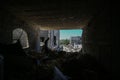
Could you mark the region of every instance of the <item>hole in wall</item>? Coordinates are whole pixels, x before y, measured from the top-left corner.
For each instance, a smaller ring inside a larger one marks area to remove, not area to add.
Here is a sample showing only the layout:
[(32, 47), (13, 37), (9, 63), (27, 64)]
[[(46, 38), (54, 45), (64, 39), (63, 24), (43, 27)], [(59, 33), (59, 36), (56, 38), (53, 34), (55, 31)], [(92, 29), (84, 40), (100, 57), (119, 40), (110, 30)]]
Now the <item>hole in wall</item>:
[(79, 52), (82, 48), (82, 34), (83, 30), (81, 29), (67, 29), (65, 30), (60, 30), (60, 47), (61, 47), (63, 51), (70, 52)]
[(29, 47), (28, 38), (26, 31), (24, 31), (24, 30), (20, 28), (15, 28), (17, 29), (14, 29), (12, 33), (13, 37), (13, 43), (16, 43), (19, 38), (21, 44), (23, 48), (28, 48)]

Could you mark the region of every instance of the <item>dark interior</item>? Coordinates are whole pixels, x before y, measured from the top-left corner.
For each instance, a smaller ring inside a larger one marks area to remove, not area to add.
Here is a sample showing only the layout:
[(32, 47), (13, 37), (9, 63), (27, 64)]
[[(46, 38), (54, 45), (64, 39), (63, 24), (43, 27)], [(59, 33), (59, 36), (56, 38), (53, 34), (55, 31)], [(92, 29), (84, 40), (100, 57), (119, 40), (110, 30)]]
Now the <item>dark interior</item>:
[[(53, 66), (57, 65), (60, 70), (66, 75), (70, 77), (71, 78), (65, 79), (54, 79), (55, 80), (110, 80), (114, 78), (114, 80), (117, 78), (119, 71), (118, 72), (119, 67), (118, 63), (119, 59), (117, 55), (119, 54), (117, 53), (113, 53), (113, 34), (111, 26), (113, 18), (111, 17), (112, 11), (113, 13), (112, 8), (113, 8), (110, 2), (111, 1), (103, 0), (76, 0), (78, 1), (72, 0), (19, 0), (1, 0), (0, 3), (0, 56), (1, 54), (0, 61), (0, 80), (53, 80), (53, 79), (54, 77), (53, 71)], [(41, 29), (49, 30), (76, 29), (83, 29), (82, 42), (83, 47), (81, 52), (79, 53), (72, 54), (68, 56), (65, 55), (64, 52), (60, 52), (59, 55), (53, 54), (56, 53), (50, 50), (43, 52), (48, 54), (45, 54), (53, 57), (46, 58), (40, 53), (35, 51), (37, 46), (37, 42), (40, 38), (38, 32), (38, 30), (43, 30)], [(28, 35), (29, 45), (29, 49), (23, 50), (18, 39), (17, 43), (13, 44), (12, 43), (12, 31), (17, 28), (20, 28), (26, 31), (27, 35)], [(45, 68), (45, 64), (52, 64), (52, 67), (47, 69)], [(38, 64), (37, 60), (40, 60), (41, 64)], [(27, 51), (30, 55), (25, 55)], [(51, 63), (56, 59), (56, 63)], [(114, 62), (113, 59), (117, 59)], [(113, 20), (116, 20), (116, 16), (115, 19)], [(39, 53), (40, 55), (37, 54)]]

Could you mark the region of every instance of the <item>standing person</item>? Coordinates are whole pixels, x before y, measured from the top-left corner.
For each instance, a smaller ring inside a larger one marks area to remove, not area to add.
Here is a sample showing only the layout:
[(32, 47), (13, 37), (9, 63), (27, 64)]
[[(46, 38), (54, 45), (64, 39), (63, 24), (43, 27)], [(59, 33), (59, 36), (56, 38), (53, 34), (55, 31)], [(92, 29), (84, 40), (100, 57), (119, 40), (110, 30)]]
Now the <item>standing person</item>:
[(43, 52), (48, 53), (48, 43), (49, 37), (44, 41), (44, 45)]

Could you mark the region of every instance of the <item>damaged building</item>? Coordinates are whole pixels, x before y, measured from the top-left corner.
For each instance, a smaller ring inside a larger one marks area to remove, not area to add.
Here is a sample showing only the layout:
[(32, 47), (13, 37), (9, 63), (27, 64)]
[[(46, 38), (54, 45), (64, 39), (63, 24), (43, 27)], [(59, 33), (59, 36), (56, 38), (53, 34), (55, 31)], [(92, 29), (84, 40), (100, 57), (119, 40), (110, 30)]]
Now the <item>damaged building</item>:
[[(71, 0), (33, 0), (1, 0), (0, 3), (0, 80), (111, 80), (112, 78), (115, 80), (119, 77), (119, 52), (113, 52), (113, 42), (117, 43), (116, 37), (114, 37), (111, 26), (119, 26), (115, 24), (111, 25), (112, 20), (117, 20), (117, 17), (114, 19), (111, 16), (112, 12), (116, 15), (112, 10), (110, 2), (105, 0), (77, 0), (79, 1)], [(73, 54), (67, 55), (64, 51), (57, 55), (52, 49), (57, 46), (59, 46), (59, 30), (64, 29), (83, 29), (82, 40), (82, 50), (75, 60), (71, 60), (74, 58)], [(50, 50), (46, 49), (45, 45), (45, 55), (41, 51), (41, 43), (48, 38), (49, 37), (48, 45), (47, 47), (51, 48)], [(64, 75), (59, 75), (59, 77), (56, 71), (60, 74), (62, 73), (57, 69), (60, 68)], [(24, 50), (27, 47), (28, 51)], [(50, 65), (44, 65), (48, 63)], [(56, 65), (58, 65), (58, 68), (56, 68)], [(63, 64), (61, 63), (67, 61)], [(79, 56), (83, 55), (84, 57)], [(54, 64), (51, 63), (54, 62)]]
[(50, 49), (54, 49), (55, 47), (59, 47), (60, 38), (60, 34), (59, 30), (41, 30), (40, 33), (40, 42), (43, 42), (44, 45), (44, 41), (48, 38), (50, 38), (48, 42), (48, 46)]

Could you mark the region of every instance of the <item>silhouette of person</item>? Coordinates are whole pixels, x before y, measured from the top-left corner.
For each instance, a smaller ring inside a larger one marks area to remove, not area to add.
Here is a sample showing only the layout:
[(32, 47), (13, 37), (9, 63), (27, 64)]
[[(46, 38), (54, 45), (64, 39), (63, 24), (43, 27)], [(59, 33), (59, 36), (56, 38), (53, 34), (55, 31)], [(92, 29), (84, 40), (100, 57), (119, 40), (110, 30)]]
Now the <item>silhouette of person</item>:
[(44, 46), (43, 51), (46, 53), (48, 53), (48, 44), (49, 36), (44, 42)]

